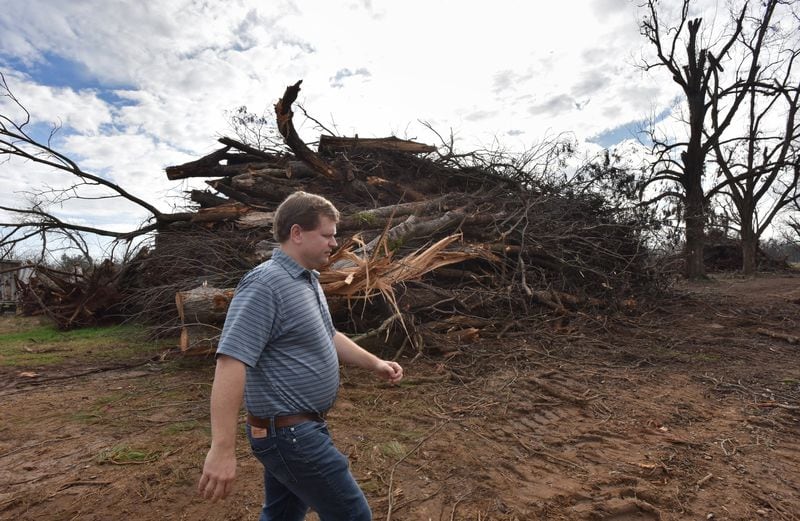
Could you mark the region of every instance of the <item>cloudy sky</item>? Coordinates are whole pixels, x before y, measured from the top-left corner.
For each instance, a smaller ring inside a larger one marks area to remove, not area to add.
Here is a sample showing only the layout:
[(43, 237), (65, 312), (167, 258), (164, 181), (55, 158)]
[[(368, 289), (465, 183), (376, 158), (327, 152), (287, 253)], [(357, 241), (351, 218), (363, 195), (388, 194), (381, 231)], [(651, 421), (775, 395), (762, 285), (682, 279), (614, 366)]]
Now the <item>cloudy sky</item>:
[[(225, 112), (244, 104), (253, 112), (269, 111), (286, 86), (303, 79), (299, 102), (316, 118), (343, 135), (407, 137), (434, 144), (438, 139), (419, 122), (426, 121), (444, 135), (452, 129), (462, 150), (491, 145), (495, 142), (519, 151), (560, 132), (569, 132), (590, 151), (629, 139), (639, 120), (670, 110), (679, 91), (664, 73), (646, 73), (635, 66), (650, 52), (637, 26), (643, 14), (637, 3), (624, 0), (576, 0), (565, 2), (465, 2), (426, 0), (295, 1), (249, 0), (218, 2), (203, 0), (118, 1), (108, 0), (0, 0), (0, 68), (11, 90), (32, 115), (31, 131), (42, 138), (53, 121), (63, 126), (52, 144), (87, 170), (106, 177), (166, 210), (188, 185), (167, 181), (163, 167), (193, 160), (218, 148), (217, 137), (230, 133)], [(0, 164), (0, 205), (23, 205), (27, 192), (64, 182), (55, 174), (31, 165)], [(101, 200), (55, 209), (64, 217), (121, 230), (136, 226), (146, 215), (136, 208)], [(298, 129), (307, 142), (317, 139), (319, 131), (308, 121)], [(18, 115), (5, 99), (0, 101), (1, 113)]]

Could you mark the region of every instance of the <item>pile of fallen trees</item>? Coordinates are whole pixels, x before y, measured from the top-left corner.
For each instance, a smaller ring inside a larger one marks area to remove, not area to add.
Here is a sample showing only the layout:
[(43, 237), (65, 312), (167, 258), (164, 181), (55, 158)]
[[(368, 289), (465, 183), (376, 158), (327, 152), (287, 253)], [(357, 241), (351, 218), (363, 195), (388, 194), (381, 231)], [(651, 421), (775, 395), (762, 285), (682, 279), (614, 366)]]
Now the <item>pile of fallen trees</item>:
[(420, 351), (425, 347), (445, 352), (486, 334), (498, 336), (529, 328), (529, 318), (551, 313), (566, 315), (603, 309), (613, 310), (634, 295), (654, 289), (657, 283), (643, 239), (643, 225), (633, 215), (610, 208), (602, 197), (545, 180), (539, 171), (515, 163), (506, 156), (459, 155), (425, 144), (393, 137), (378, 139), (321, 135), (316, 152), (306, 145), (294, 129), (291, 107), (299, 90), (300, 82), (288, 88), (275, 107), (279, 130), (289, 148), (286, 153), (265, 152), (229, 138), (219, 139), (225, 147), (196, 161), (165, 169), (170, 180), (204, 177), (210, 189), (188, 193), (197, 210), (189, 223), (177, 223), (162, 231), (148, 260), (151, 277), (142, 290), (171, 279), (166, 264), (175, 264), (176, 249), (186, 243), (185, 263), (191, 263), (204, 250), (206, 258), (215, 256), (200, 241), (179, 239), (202, 233), (212, 238), (224, 235), (237, 243), (235, 260), (221, 254), (203, 264), (190, 276), (171, 280), (184, 327), (182, 348), (211, 348), (224, 318), (224, 309), (236, 280), (250, 267), (270, 257), (272, 249), (272, 218), (279, 203), (296, 189), (327, 196), (343, 214), (337, 230), (341, 246), (320, 277), (338, 328), (350, 333), (375, 337)]
[(137, 318), (170, 331), (181, 325), (183, 349), (207, 351), (215, 346), (236, 283), (247, 270), (269, 258), (273, 250), (272, 225), (275, 209), (286, 196), (299, 189), (329, 198), (342, 213), (337, 235), (341, 245), (320, 277), (337, 327), (367, 343), (373, 340), (404, 350), (450, 352), (480, 337), (528, 334), (541, 317), (592, 315), (630, 307), (641, 294), (656, 290), (661, 282), (644, 245), (645, 226), (635, 213), (615, 209), (600, 195), (555, 179), (551, 172), (560, 166), (545, 153), (539, 165), (528, 156), (481, 152), (458, 155), (444, 139), (441, 147), (395, 138), (367, 138), (321, 135), (315, 150), (306, 145), (294, 128), (292, 107), (301, 85), (289, 86), (275, 107), (277, 127), (285, 143), (284, 152), (268, 152), (230, 138), (221, 138), (222, 148), (198, 160), (165, 169), (169, 179), (205, 178), (208, 188), (187, 193), (192, 210), (178, 219), (159, 220), (154, 242), (120, 266), (107, 261), (83, 274), (40, 268), (21, 289), (23, 312), (45, 312), (63, 328), (94, 324), (112, 317)]
[(28, 275), (23, 279), (17, 278), (18, 294), (18, 311), (22, 314), (30, 316), (45, 315), (60, 329), (69, 329), (97, 325), (120, 320), (119, 304), (122, 298), (119, 282), (127, 267), (116, 264), (110, 260), (106, 260), (86, 271), (76, 266), (71, 272), (42, 265), (24, 265), (19, 268), (28, 271)]

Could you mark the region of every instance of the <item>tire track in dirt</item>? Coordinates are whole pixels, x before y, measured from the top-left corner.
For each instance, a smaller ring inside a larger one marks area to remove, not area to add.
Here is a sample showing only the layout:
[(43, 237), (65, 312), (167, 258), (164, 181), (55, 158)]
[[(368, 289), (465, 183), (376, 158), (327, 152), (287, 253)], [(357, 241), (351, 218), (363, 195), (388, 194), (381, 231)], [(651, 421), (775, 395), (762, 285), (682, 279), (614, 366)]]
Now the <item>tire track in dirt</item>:
[[(469, 440), (449, 438), (442, 448), (457, 443), (466, 444), (465, 451), (468, 455), (490, 447), (491, 458), (483, 458), (472, 482), (462, 483), (461, 487), (474, 488), (488, 495), (494, 505), (502, 505), (499, 509), (520, 514), (570, 519), (661, 519), (661, 500), (658, 494), (648, 494), (648, 483), (637, 476), (643, 469), (631, 461), (632, 455), (643, 452), (638, 442), (602, 427), (611, 413), (595, 389), (560, 369), (526, 374), (502, 372), (489, 376), (483, 384), (483, 399), (499, 405), (456, 420), (463, 432), (472, 434)], [(481, 481), (488, 483), (508, 483), (506, 493), (480, 486)], [(466, 407), (462, 401), (451, 409), (463, 415)], [(455, 465), (456, 474), (461, 474), (459, 466)], [(479, 439), (485, 447), (479, 449)], [(643, 470), (655, 470), (654, 465)]]
[[(621, 378), (617, 370), (588, 368), (562, 361), (555, 370), (506, 370), (487, 375), (462, 387), (481, 391), (461, 394), (453, 388), (441, 394), (460, 397), (441, 407), (441, 415), (453, 417), (460, 430), (443, 437), (431, 450), (444, 455), (460, 444), (464, 457), (449, 469), (453, 488), (477, 490), (487, 498), (475, 504), (476, 511), (509, 512), (508, 519), (542, 518), (553, 519), (654, 519), (683, 519), (711, 512), (698, 512), (693, 505), (709, 501), (727, 486), (748, 490), (746, 478), (730, 478), (730, 465), (718, 440), (723, 436), (741, 436), (744, 403), (736, 396), (728, 403), (719, 403), (705, 386), (689, 376), (676, 377), (671, 369), (630, 368)], [(788, 498), (798, 472), (797, 446), (792, 443), (775, 447), (765, 460), (783, 459), (778, 472), (790, 477), (776, 494)], [(748, 507), (731, 498), (731, 511), (749, 512)], [(470, 405), (476, 397), (481, 401), (475, 408)], [(718, 431), (730, 428), (733, 434)], [(781, 411), (787, 418), (791, 411)]]
[(622, 471), (615, 471), (619, 476), (611, 480), (598, 479), (604, 469), (613, 468), (618, 462), (623, 461), (636, 449), (621, 436), (598, 427), (604, 413), (601, 396), (595, 394), (594, 389), (562, 372), (551, 372), (530, 378), (528, 388), (521, 387), (522, 392), (543, 392), (556, 400), (560, 400), (560, 404), (532, 411), (528, 419), (521, 418), (518, 424), (525, 427), (519, 435), (539, 444), (539, 448), (533, 448), (530, 457), (546, 462), (545, 468), (552, 473), (567, 472), (574, 478), (573, 486), (550, 500), (570, 507), (572, 517), (590, 519), (625, 519), (625, 516), (636, 515), (638, 519), (660, 519), (659, 508), (632, 493), (631, 484), (641, 485), (639, 479)]

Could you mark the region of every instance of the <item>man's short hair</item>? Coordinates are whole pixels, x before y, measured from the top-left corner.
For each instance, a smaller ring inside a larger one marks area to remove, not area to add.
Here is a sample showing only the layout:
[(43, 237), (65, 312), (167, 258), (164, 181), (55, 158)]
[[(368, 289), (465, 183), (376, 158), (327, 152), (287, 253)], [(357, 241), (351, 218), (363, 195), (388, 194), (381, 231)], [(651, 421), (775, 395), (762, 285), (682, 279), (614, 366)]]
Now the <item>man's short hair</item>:
[(339, 212), (329, 200), (321, 196), (301, 191), (297, 191), (286, 198), (279, 206), (275, 212), (273, 226), (273, 235), (276, 241), (283, 243), (289, 239), (292, 226), (296, 224), (306, 231), (317, 228), (320, 221), (320, 216), (324, 216), (338, 223), (339, 219)]

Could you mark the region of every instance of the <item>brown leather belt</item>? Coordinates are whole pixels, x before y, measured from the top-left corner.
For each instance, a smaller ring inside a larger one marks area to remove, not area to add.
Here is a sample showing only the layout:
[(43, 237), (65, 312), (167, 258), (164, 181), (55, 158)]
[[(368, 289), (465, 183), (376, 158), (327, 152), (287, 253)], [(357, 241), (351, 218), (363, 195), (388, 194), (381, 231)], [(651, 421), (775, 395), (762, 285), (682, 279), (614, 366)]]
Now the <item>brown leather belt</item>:
[[(323, 422), (324, 420), (320, 414), (316, 413), (300, 413), (298, 414), (279, 416), (274, 417), (274, 424), (275, 428), (281, 428), (293, 426), (303, 422), (310, 421)], [(250, 425), (255, 427), (269, 429), (271, 418), (260, 418), (248, 413), (247, 416), (247, 423)]]

